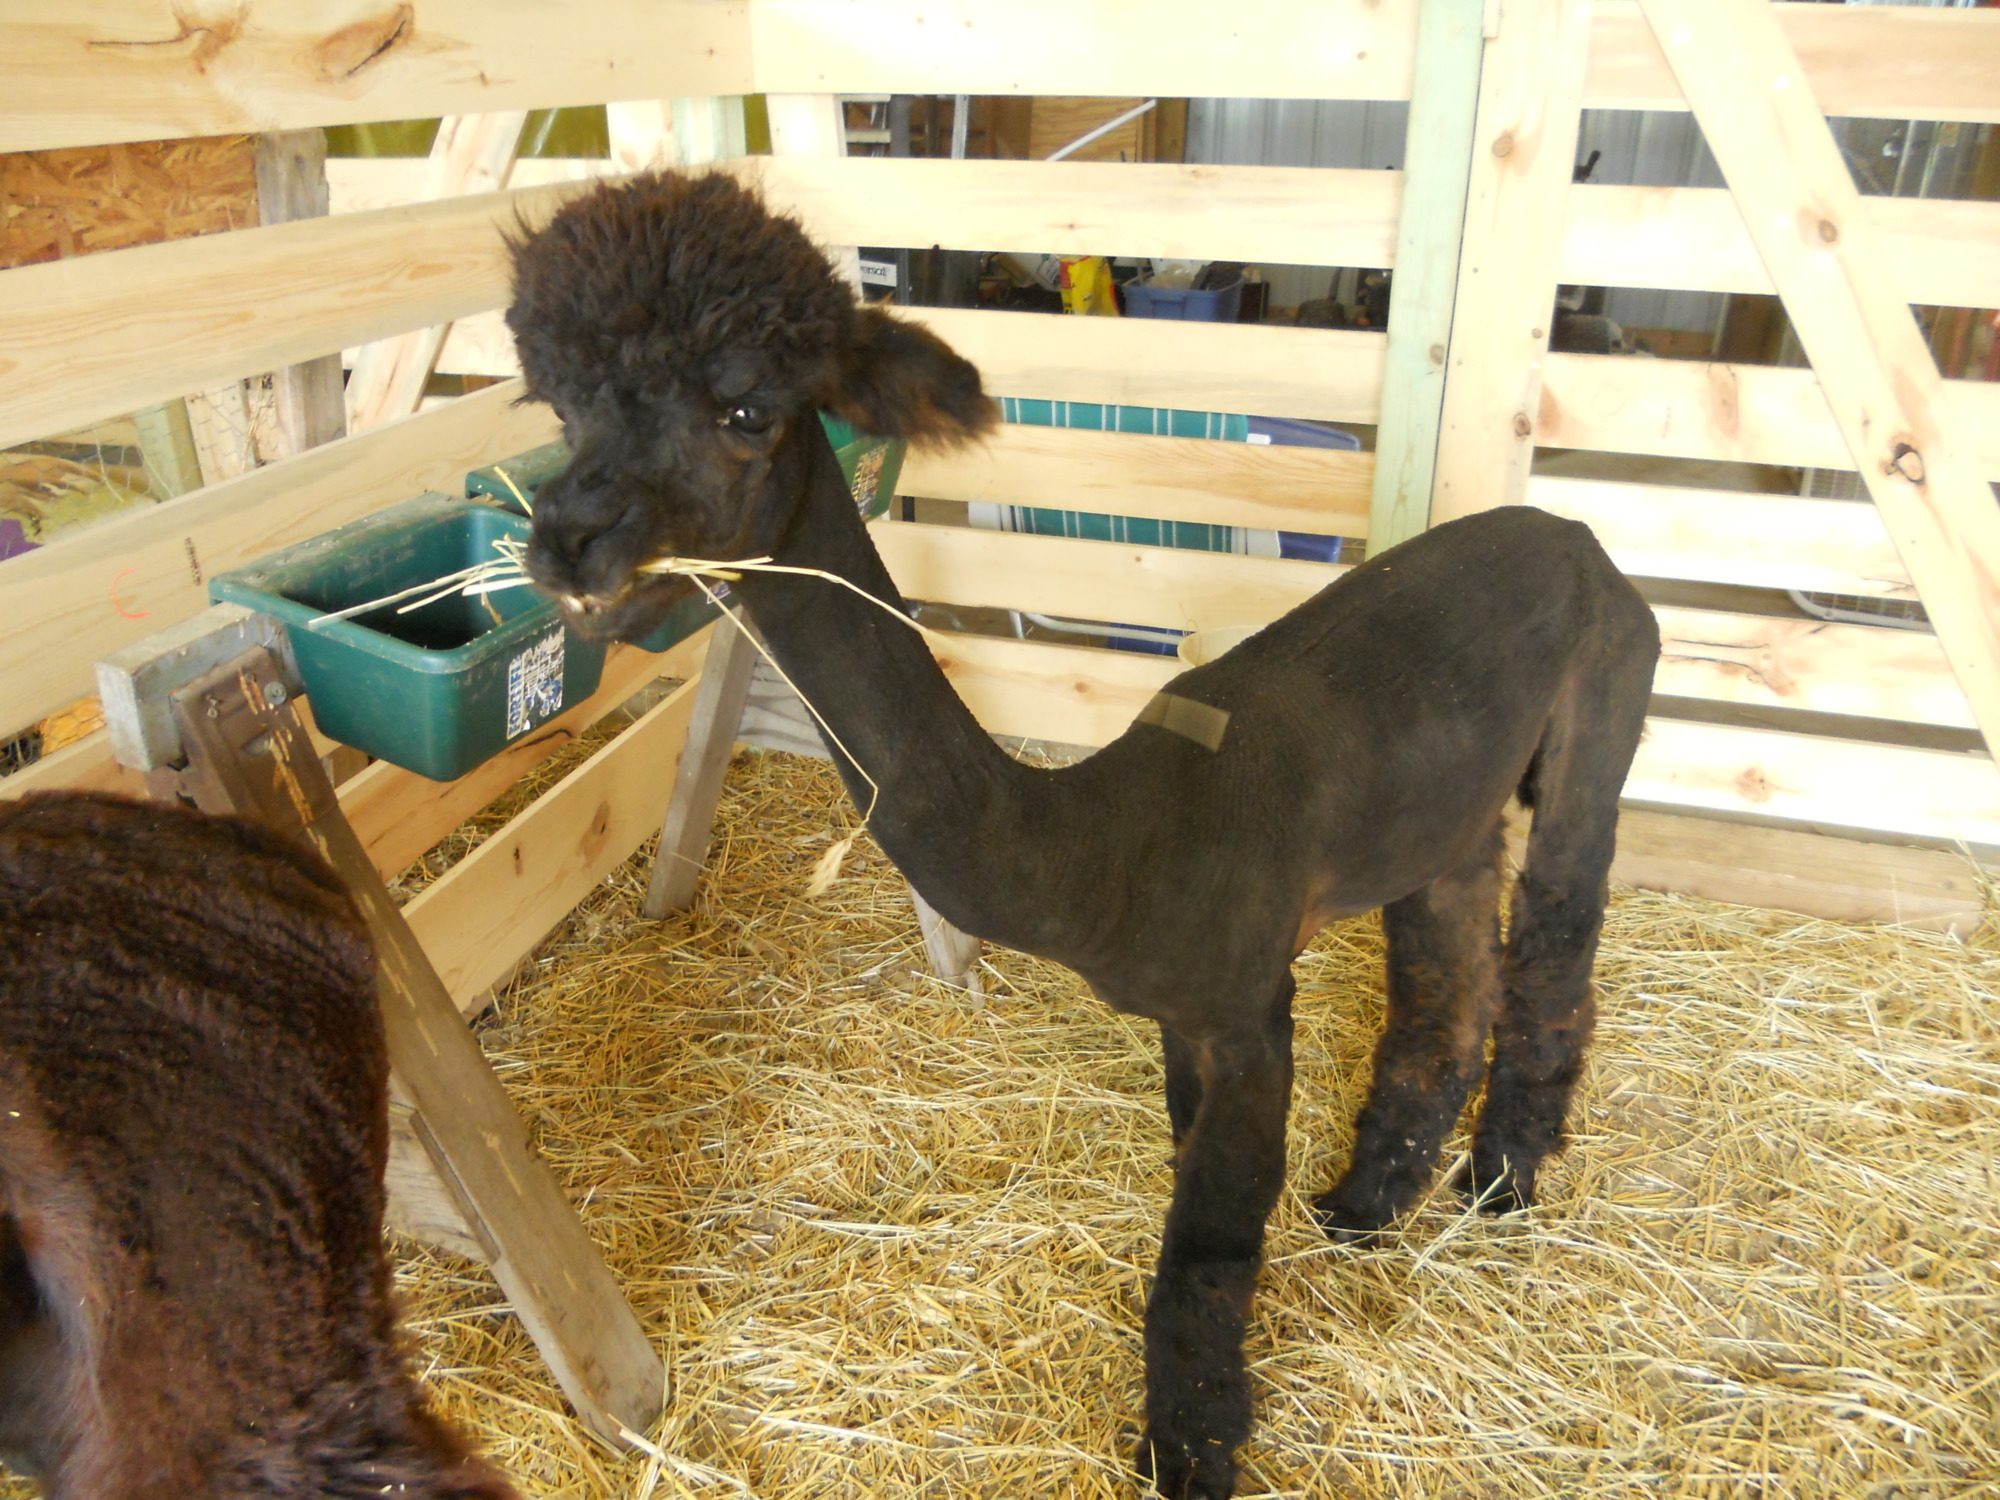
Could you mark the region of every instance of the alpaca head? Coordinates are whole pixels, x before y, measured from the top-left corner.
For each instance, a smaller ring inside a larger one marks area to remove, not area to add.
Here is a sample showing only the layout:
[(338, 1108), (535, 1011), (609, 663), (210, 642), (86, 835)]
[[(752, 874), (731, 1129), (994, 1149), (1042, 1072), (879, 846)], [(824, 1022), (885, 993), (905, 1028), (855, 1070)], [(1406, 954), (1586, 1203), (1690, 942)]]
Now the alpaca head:
[(574, 457), (537, 495), (527, 567), (538, 584), (561, 600), (570, 623), (595, 634), (631, 639), (646, 633), (693, 587), (687, 580), (638, 572), (657, 556), (743, 559), (777, 550), (805, 497), (822, 407), (869, 433), (931, 443), (963, 443), (988, 429), (997, 415), (974, 368), (926, 330), (861, 306), (794, 220), (768, 211), (756, 195), (726, 175), (647, 174), (618, 187), (600, 187), (567, 205), (542, 229), (513, 243), (514, 297), (508, 313), (530, 396), (554, 406)]

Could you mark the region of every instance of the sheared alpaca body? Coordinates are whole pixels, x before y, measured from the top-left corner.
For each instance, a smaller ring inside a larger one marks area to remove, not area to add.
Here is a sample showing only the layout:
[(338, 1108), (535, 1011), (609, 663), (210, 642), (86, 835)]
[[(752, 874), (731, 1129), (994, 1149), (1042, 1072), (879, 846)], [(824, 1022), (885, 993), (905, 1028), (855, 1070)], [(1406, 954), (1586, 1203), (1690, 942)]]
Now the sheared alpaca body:
[[(1348, 1173), (1316, 1203), (1330, 1233), (1364, 1236), (1409, 1207), (1428, 1180), (1438, 1148), (1482, 1071), (1490, 1083), (1465, 1185), (1493, 1209), (1529, 1203), (1541, 1161), (1556, 1147), (1593, 1018), (1590, 979), (1622, 784), (1641, 730), (1659, 641), (1651, 612), (1583, 527), (1514, 507), (1451, 524), (1368, 562), (1219, 660), (1180, 675), (1165, 692), (1227, 716), (1217, 746), (1143, 720), (1081, 765), (1050, 772), (1016, 764), (981, 730), (916, 634), (827, 581), (749, 572), (736, 587), (781, 664), (839, 737), (834, 757), (881, 845), (933, 907), (963, 930), (1073, 966), (1109, 1004), (1160, 1023), (1179, 1172), (1146, 1321), (1148, 1431), (1139, 1462), (1167, 1496), (1228, 1496), (1251, 1413), (1241, 1345), (1267, 1217), (1280, 1189), (1291, 1074), (1291, 959), (1326, 920), (1383, 906), (1389, 942), (1388, 1019)], [(638, 571), (653, 557), (753, 557), (830, 571), (902, 609), (812, 415), (823, 404), (867, 430), (929, 441), (969, 441), (995, 419), (972, 368), (924, 331), (857, 307), (801, 233), (725, 179), (646, 178), (577, 203), (517, 250), (513, 326), (531, 389), (559, 411), (576, 457), (539, 495), (528, 567), (586, 630), (641, 635), (689, 586)], [(1536, 814), (1505, 952), (1497, 934), (1501, 815), (1516, 793)]]
[(387, 1137), (387, 1066), (366, 929), (330, 870), (251, 826), (173, 807), (77, 793), (0, 804), (0, 1455), (41, 1478), (50, 1500), (355, 1500), (388, 1494), (415, 1500), (512, 1500), (514, 1493), (428, 1411), (402, 1357), (381, 1230)]

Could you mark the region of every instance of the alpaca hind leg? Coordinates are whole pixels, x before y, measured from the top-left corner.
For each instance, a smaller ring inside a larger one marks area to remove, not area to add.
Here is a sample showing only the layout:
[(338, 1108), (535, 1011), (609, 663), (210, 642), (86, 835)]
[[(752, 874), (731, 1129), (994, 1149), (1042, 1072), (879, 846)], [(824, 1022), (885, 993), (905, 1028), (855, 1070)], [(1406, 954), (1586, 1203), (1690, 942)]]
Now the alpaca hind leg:
[(1405, 1211), (1425, 1189), (1444, 1138), (1454, 1126), (1482, 1066), (1485, 1042), (1499, 1006), (1499, 880), (1500, 830), (1497, 822), (1472, 859), (1383, 910), (1388, 953), (1386, 1022), (1376, 1050), (1370, 1094), (1358, 1118), (1350, 1167), (1337, 1185), (1313, 1203), (1323, 1228), (1337, 1240), (1362, 1241)]
[(1292, 1076), (1291, 977), (1285, 976), (1262, 1026), (1255, 1033), (1205, 1040), (1192, 1048), (1203, 1088), (1194, 1120), (1182, 1143), (1174, 1195), (1145, 1323), (1148, 1428), (1137, 1453), (1137, 1468), (1169, 1500), (1227, 1500), (1235, 1483), (1234, 1453), (1251, 1429), (1251, 1396), (1241, 1345), (1261, 1257), (1265, 1222), (1283, 1185), (1286, 1119)]
[(1593, 696), (1578, 695), (1574, 710), (1556, 715), (1523, 792), (1534, 813), (1524, 868), (1514, 888), (1502, 973), (1502, 999), (1485, 1102), (1468, 1163), (1456, 1183), (1488, 1212), (1506, 1212), (1532, 1204), (1540, 1164), (1562, 1145), (1565, 1117), (1595, 1023), (1592, 971), (1606, 902), (1621, 789), (1641, 732), (1646, 704), (1645, 688), (1612, 680)]

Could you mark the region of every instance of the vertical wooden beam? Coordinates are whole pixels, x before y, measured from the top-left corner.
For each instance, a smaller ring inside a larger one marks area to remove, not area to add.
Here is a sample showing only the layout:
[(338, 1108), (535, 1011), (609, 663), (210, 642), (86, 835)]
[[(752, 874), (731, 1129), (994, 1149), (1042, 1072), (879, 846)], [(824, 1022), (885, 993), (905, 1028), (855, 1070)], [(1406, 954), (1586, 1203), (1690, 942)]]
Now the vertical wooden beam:
[(154, 498), (161, 501), (201, 488), (204, 482), (198, 451), (187, 406), (182, 400), (176, 400), (141, 409), (133, 414), (139, 443)]
[(187, 396), (186, 405), (204, 484), (214, 484), (246, 473), (258, 465), (246, 382), (239, 381)]
[[(280, 370), (272, 377), (276, 440), (272, 451), (259, 451), (266, 462), (296, 454), (346, 435), (341, 355), (336, 353)], [(329, 214), (324, 131), (315, 129), (262, 134), (257, 138), (255, 166), (260, 220), (267, 225)]]
[(669, 100), (642, 100), (606, 104), (610, 157), (617, 173), (628, 173), (677, 164), (677, 136), (674, 129), (673, 102)]
[(1557, 257), (1576, 152), (1591, 15), (1590, 0), (1500, 0), (1497, 33), (1487, 43), (1482, 67), (1455, 308), (1449, 342), (1431, 524), (1523, 498), (1533, 455), (1546, 353), (1557, 283)]
[(962, 988), (975, 997), (983, 997), (983, 989), (977, 967), (982, 947), (981, 940), (954, 927), (931, 907), (913, 884), (906, 887), (918, 920), (920, 933), (934, 974), (945, 982)]
[(1991, 751), (2000, 751), (2000, 509), (1984, 476), (1966, 460), (1964, 440), (1946, 424), (1941, 376), (1907, 300), (1895, 291), (1889, 261), (1803, 72), (1768, 0), (1642, 0), (1642, 7), (1708, 141), (1886, 526), (1907, 567)]
[(709, 98), (684, 98), (613, 103), (606, 107), (612, 160), (621, 174), (654, 167), (689, 166), (742, 157), (747, 148), (742, 96), (718, 96)]
[[(838, 96), (830, 94), (775, 94), (767, 96), (773, 155), (840, 157), (846, 154), (845, 116)], [(854, 246), (824, 247), (839, 273), (857, 290), (860, 285), (858, 250)]]
[(641, 914), (654, 921), (690, 905), (704, 863), (723, 782), (758, 654), (743, 629), (727, 620), (717, 623), (704, 666)]
[[(415, 413), (450, 326), (448, 322), (372, 343), (360, 350), (345, 390), (349, 431), (360, 432)], [(433, 144), (424, 199), (440, 199), (502, 188), (516, 155), (526, 111), (501, 111), (444, 119)]]
[(1367, 547), (1372, 556), (1420, 532), (1428, 522), (1462, 245), (1484, 42), (1481, 9), (1458, 0), (1420, 0), (1413, 91), (1406, 134), (1405, 161)]

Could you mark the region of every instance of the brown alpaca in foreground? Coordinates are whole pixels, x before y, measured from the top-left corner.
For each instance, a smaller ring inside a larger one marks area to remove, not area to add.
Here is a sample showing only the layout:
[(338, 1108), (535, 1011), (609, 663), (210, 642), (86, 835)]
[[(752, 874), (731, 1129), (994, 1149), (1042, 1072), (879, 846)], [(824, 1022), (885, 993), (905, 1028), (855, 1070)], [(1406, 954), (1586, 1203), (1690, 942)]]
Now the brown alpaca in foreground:
[(381, 1231), (387, 1142), (387, 1065), (366, 928), (329, 868), (256, 827), (168, 805), (73, 793), (0, 804), (0, 1457), (40, 1479), (50, 1500), (359, 1500), (513, 1500), (514, 1492), (428, 1411), (401, 1352)]
[[(1439, 1146), (1483, 1072), (1488, 1090), (1463, 1187), (1492, 1211), (1531, 1203), (1540, 1164), (1557, 1146), (1594, 1017), (1591, 978), (1622, 785), (1640, 734), (1659, 646), (1653, 614), (1584, 527), (1512, 506), (1444, 526), (1372, 559), (1216, 661), (1181, 674), (1122, 737), (1071, 769), (1038, 771), (1009, 759), (971, 717), (918, 635), (826, 580), (748, 571), (734, 587), (782, 666), (840, 739), (830, 750), (858, 803), (880, 785), (870, 829), (928, 903), (962, 930), (1069, 964), (1112, 1006), (1159, 1023), (1179, 1170), (1146, 1319), (1147, 1427), (1138, 1462), (1167, 1496), (1227, 1497), (1252, 1410), (1241, 1347), (1268, 1215), (1280, 1190), (1292, 1066), (1291, 961), (1324, 922), (1382, 906), (1388, 939), (1388, 1017), (1348, 1171), (1316, 1204), (1330, 1234), (1371, 1234), (1411, 1205), (1428, 1182)], [(832, 572), (897, 610), (906, 608), (857, 515), (814, 411), (824, 406), (869, 432), (947, 444), (977, 438), (997, 416), (974, 368), (921, 328), (859, 306), (803, 232), (727, 177), (650, 176), (584, 196), (515, 248), (514, 331), (530, 394), (553, 405), (575, 456), (537, 495), (528, 569), (582, 630), (632, 640), (688, 594), (688, 580), (640, 571), (657, 557), (757, 558)], [(1498, 936), (1500, 818), (1515, 794), (1535, 815), (1505, 950)]]

